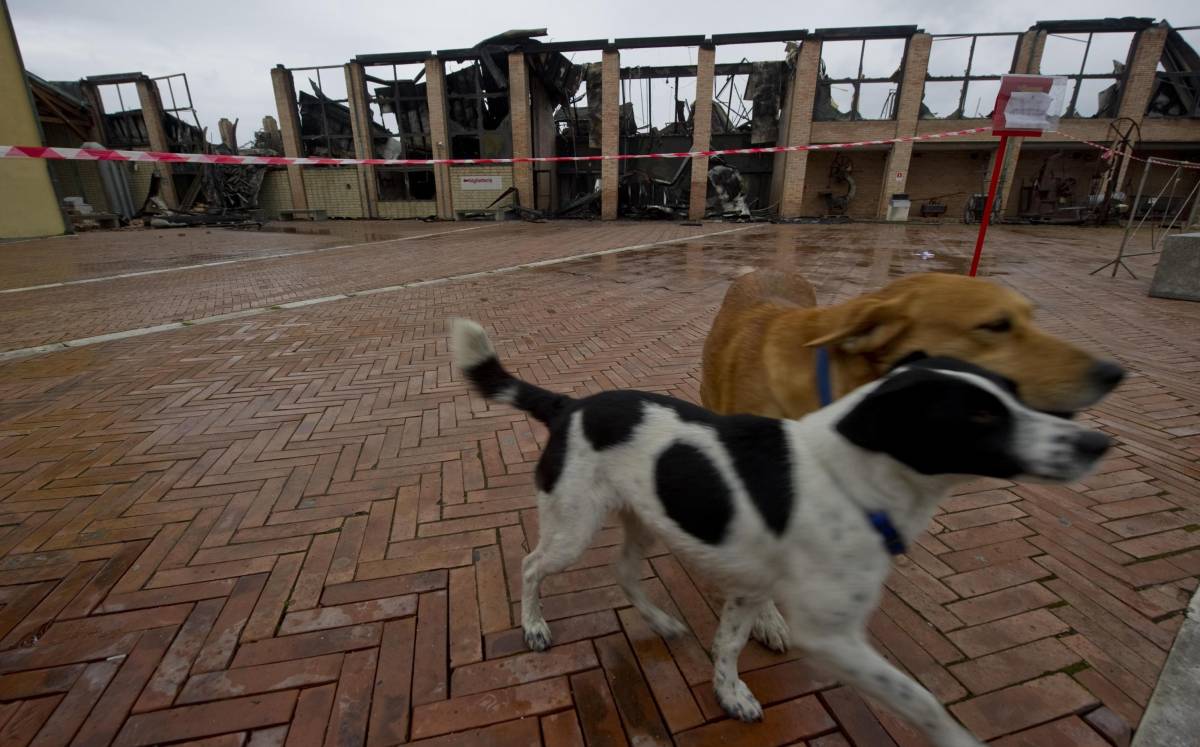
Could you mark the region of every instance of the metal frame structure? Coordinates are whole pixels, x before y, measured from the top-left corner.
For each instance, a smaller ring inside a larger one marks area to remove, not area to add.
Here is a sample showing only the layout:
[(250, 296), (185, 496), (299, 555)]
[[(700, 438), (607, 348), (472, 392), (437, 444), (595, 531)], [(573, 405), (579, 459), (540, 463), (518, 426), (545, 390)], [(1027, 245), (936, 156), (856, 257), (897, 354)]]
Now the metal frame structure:
[[(1117, 83), (1119, 96), (1114, 106), (1118, 112), (1125, 92), (1132, 56), (1136, 47), (1136, 36), (1128, 48), (1123, 72), (1119, 75), (1111, 73), (1085, 73), (1092, 42), (1096, 34), (1119, 33), (1136, 33), (1144, 30), (1155, 24), (1152, 18), (1129, 18), (1088, 20), (1040, 21), (1033, 28), (1052, 36), (1086, 44), (1078, 73), (1068, 73), (1062, 76), (1068, 79), (1072, 88), (1070, 100), (1064, 111), (1063, 118), (1081, 118), (1077, 110), (1077, 104), (1079, 93), (1085, 80), (1109, 80)], [(1086, 35), (1086, 40), (1073, 38), (1069, 35)], [(1109, 117), (1116, 117), (1115, 110)]]
[[(1067, 78), (1072, 89), (1071, 97), (1062, 116), (1066, 118), (1082, 118), (1077, 109), (1078, 96), (1085, 80), (1108, 80), (1119, 84), (1119, 92), (1122, 97), (1127, 77), (1127, 71), (1119, 75), (1106, 73), (1084, 73), (1087, 63), (1092, 43), (1097, 33), (1120, 33), (1118, 32), (1093, 32), (1087, 32), (1087, 40), (1081, 40), (1067, 34), (1050, 34), (1058, 38), (1084, 43), (1085, 47), (1078, 73), (1071, 73), (1061, 76)], [(1125, 70), (1128, 71), (1128, 54), (1132, 53), (1133, 48), (1132, 43), (1127, 54)], [(1120, 97), (1114, 104), (1119, 110), (1120, 102)]]
[[(850, 85), (853, 89), (850, 108), (847, 113), (851, 120), (895, 121), (907, 57), (908, 43), (912, 35), (921, 32), (917, 26), (888, 26), (865, 29), (859, 28), (841, 28), (817, 29), (811, 37), (826, 42), (856, 41), (860, 44), (857, 72), (855, 77), (839, 78), (824, 77), (825, 64), (824, 47), (820, 64), (822, 76), (817, 85), (830, 87), (832, 103), (832, 86), (837, 85)], [(887, 77), (864, 77), (863, 72), (866, 42), (887, 39), (905, 39), (905, 46), (901, 53), (897, 72)], [(895, 84), (895, 90), (891, 92), (885, 101), (884, 108), (891, 108), (887, 116), (865, 117), (860, 110), (861, 89), (863, 84)], [(840, 121), (821, 116), (814, 106), (813, 121)]]
[[(173, 143), (172, 147), (182, 147), (186, 150), (208, 148), (204, 134), (206, 130), (200, 123), (194, 107), (186, 74), (180, 73), (151, 78), (140, 72), (88, 76), (83, 80), (94, 92), (94, 99), (90, 102), (97, 108), (96, 117), (97, 127), (105, 142), (117, 147), (124, 146), (133, 147), (146, 144), (142, 141), (121, 139), (114, 133), (106, 117), (142, 109), (140, 99), (134, 106), (127, 105), (121, 91), (122, 85), (136, 85), (149, 81), (158, 95), (158, 100), (163, 101), (161, 81), (166, 81), (171, 107), (162, 106), (160, 110), (163, 115), (167, 115), (186, 127), (194, 127), (200, 138), (197, 142), (181, 141)], [(107, 110), (103, 101), (103, 88), (114, 87), (120, 109), (116, 112)], [(180, 105), (176, 96), (173, 80), (182, 80), (183, 90), (187, 97), (186, 105)], [(192, 123), (188, 123), (180, 114), (184, 112), (191, 113)]]
[[(401, 93), (401, 83), (416, 85), (424, 75), (424, 67), (411, 79), (399, 79), (398, 68), (400, 64), (412, 64), (393, 61), (372, 67), (389, 66), (392, 79), (379, 78), (364, 70), (365, 82), (391, 87), (390, 97), (380, 94), (378, 89), (367, 93), (368, 106), (375, 106), (378, 111), (378, 122), (392, 134), (392, 138), (400, 143), (400, 158), (429, 158), (433, 156), (431, 131), (429, 120), (428, 98), (426, 94)], [(375, 169), (380, 202), (411, 201), (424, 201), (437, 199), (433, 167), (409, 166), (388, 166)], [(413, 174), (423, 175), (421, 179), (431, 191), (428, 196), (414, 197)], [(393, 177), (399, 177), (400, 197), (389, 196)], [(416, 131), (410, 131), (409, 113), (415, 111), (418, 122)], [(393, 116), (396, 126), (394, 130), (387, 126), (386, 117), (389, 113)], [(383, 157), (372, 138), (372, 156)]]
[[(1157, 78), (1171, 81), (1191, 79), (1193, 88), (1200, 89), (1200, 70), (1196, 70), (1177, 72), (1171, 72), (1159, 69), (1156, 73)], [(1178, 115), (1155, 115), (1167, 118), (1200, 118), (1200, 95), (1193, 98), (1191, 111)], [(1200, 26), (1184, 26), (1170, 29), (1176, 33), (1200, 30)], [(1151, 107), (1148, 103), (1147, 113), (1149, 116)], [(1167, 58), (1167, 52), (1165, 48), (1163, 58)]]
[[(476, 110), (475, 129), (466, 133), (450, 134), (450, 153), (452, 158), (473, 158), (484, 157), (483, 148), (486, 133), (495, 131), (484, 126), (485, 115), (490, 108), (491, 100), (502, 99), (509, 105), (511, 114), (511, 105), (509, 91), (506, 81), (502, 91), (490, 92), (483, 91), (483, 76), (488, 74), (487, 68), (477, 54), (469, 57), (454, 57), (452, 61), (465, 62), (474, 67), (475, 73), (472, 77), (474, 84), (474, 91), (465, 92), (452, 90), (449, 77), (461, 70), (446, 74), (447, 82), (446, 86), (447, 116), (448, 123), (463, 126), (461, 122), (456, 122), (454, 118), (454, 102), (459, 101), (466, 105), (473, 101)], [(479, 153), (463, 153), (458, 138), (472, 135), (477, 139)], [(511, 157), (511, 137), (506, 146), (498, 153), (488, 154), (488, 157)]]
[[(321, 119), (322, 129), (321, 133), (305, 135), (300, 131), (301, 151), (304, 156), (314, 155), (310, 149), (309, 143), (313, 142), (324, 141), (327, 154), (331, 155), (335, 152), (333, 148), (334, 139), (347, 142), (350, 147), (343, 149), (350, 152), (354, 152), (354, 139), (352, 134), (344, 135), (330, 135), (328, 115), (326, 108), (321, 106)], [(298, 72), (316, 71), (316, 85), (319, 90), (318, 97), (330, 103), (343, 105), (349, 110), (349, 99), (348, 86), (346, 98), (334, 99), (327, 96), (321, 77), (321, 70), (338, 70), (345, 80), (345, 65), (327, 65), (287, 68), (293, 76)], [(297, 100), (292, 104), (296, 107), (298, 121), (301, 121), (300, 104), (297, 91)]]
[[(166, 82), (171, 103), (171, 107), (164, 107), (163, 112), (181, 119), (178, 113), (183, 112), (189, 112), (196, 127), (202, 131), (206, 129), (200, 124), (194, 105), (186, 73), (176, 73), (151, 78), (158, 85), (161, 93), (161, 80)], [(172, 81), (180, 78), (187, 98), (185, 106), (179, 106)]]
[(1152, 234), (1150, 251), (1129, 254), (1125, 251), (1132, 235), (1142, 228), (1151, 214), (1150, 208), (1143, 211), (1141, 217), (1135, 228), (1134, 222), (1141, 204), (1145, 187), (1151, 168), (1156, 165), (1175, 167), (1171, 175), (1155, 197), (1151, 199), (1151, 204), (1156, 203), (1170, 186), (1172, 192), (1167, 201), (1168, 207), (1164, 217), (1170, 213), (1170, 207), (1183, 169), (1192, 164), (1172, 159), (1164, 159), (1151, 156), (1146, 159), (1136, 196), (1131, 207), (1117, 254), (1113, 259), (1091, 271), (1090, 276), (1112, 267), (1110, 277), (1115, 278), (1119, 269), (1124, 269), (1132, 278), (1138, 279), (1125, 261), (1130, 258), (1157, 255), (1160, 242), (1175, 226), (1190, 202), (1192, 206), (1190, 215), (1183, 227), (1195, 222), (1200, 202), (1200, 181), (1192, 188), (1178, 210), (1166, 226), (1162, 237), (1156, 238)]
[[(1013, 72), (1020, 44), (1021, 32), (990, 32), (973, 34), (931, 34), (934, 45), (939, 41), (949, 41), (968, 38), (971, 40), (966, 67), (962, 75), (937, 76), (926, 74), (923, 94), (928, 92), (927, 83), (961, 83), (958, 105), (954, 112), (938, 119), (964, 119), (966, 102), (969, 87), (971, 82), (998, 81), (1004, 76), (999, 74), (972, 75), (972, 69), (974, 65), (976, 44), (979, 38), (1006, 37), (1013, 37), (1013, 48), (1012, 61), (1009, 66), (1009, 72)], [(930, 59), (932, 60), (934, 50), (931, 50)]]

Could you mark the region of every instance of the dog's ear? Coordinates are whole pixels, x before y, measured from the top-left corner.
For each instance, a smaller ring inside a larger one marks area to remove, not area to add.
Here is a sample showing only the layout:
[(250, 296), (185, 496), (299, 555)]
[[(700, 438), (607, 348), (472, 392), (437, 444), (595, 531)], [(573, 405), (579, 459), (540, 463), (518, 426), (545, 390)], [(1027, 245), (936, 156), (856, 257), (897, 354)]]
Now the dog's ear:
[(865, 299), (855, 303), (838, 316), (833, 317), (833, 326), (831, 330), (806, 344), (811, 347), (834, 344), (846, 353), (857, 354), (871, 353), (880, 350), (890, 343), (908, 327), (909, 321), (904, 312), (905, 305), (902, 299), (879, 300), (875, 299)]
[(836, 425), (836, 429), (850, 441), (867, 450), (890, 453), (897, 447), (913, 439), (914, 420), (937, 396), (938, 389), (946, 385), (946, 379), (933, 372), (921, 368), (890, 375), (860, 401)]

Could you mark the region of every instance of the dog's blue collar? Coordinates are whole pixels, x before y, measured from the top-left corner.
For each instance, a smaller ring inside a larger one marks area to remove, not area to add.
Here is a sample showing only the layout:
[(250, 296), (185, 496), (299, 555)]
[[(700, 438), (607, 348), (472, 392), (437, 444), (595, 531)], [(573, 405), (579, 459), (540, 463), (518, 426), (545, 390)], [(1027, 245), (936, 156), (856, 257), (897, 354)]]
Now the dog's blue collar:
[(895, 527), (886, 511), (868, 511), (866, 515), (870, 524), (883, 539), (886, 548), (891, 555), (903, 555), (907, 549), (903, 538)]
[(821, 408), (830, 405), (833, 400), (829, 353), (828, 348), (820, 345), (816, 350), (816, 371), (817, 387)]
[[(905, 541), (892, 522), (886, 511), (867, 511), (866, 515), (871, 526), (880, 534), (889, 553), (893, 555), (902, 555), (906, 550)], [(822, 407), (830, 405), (833, 401), (829, 351), (827, 347), (821, 346), (815, 350), (816, 360), (816, 373), (818, 396)]]

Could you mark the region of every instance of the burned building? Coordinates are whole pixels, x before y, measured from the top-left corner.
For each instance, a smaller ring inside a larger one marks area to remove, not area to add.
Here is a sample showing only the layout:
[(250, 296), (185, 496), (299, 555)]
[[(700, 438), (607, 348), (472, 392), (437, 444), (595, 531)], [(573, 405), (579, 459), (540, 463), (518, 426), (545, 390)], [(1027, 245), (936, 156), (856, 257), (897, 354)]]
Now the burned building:
[[(76, 81), (47, 81), (27, 71), (26, 75), (46, 145), (72, 148), (89, 147), (181, 153), (235, 153), (237, 143), (210, 144), (192, 102), (189, 81), (184, 73), (152, 78), (140, 72), (90, 76)], [(57, 196), (71, 221), (78, 226), (117, 226), (137, 217), (182, 225), (192, 222), (226, 224), (252, 222), (249, 213), (258, 209), (258, 195), (267, 171), (261, 167), (226, 168), (190, 163), (123, 163), (110, 161), (52, 160), (47, 163)], [(222, 128), (228, 125), (232, 138), (233, 124), (222, 119)]]
[[(926, 142), (918, 136), (987, 126), (1002, 74), (1061, 74), (1069, 85), (1062, 132), (1014, 143), (1002, 165), (1001, 214), (1023, 220), (1102, 220), (1127, 207), (1130, 156), (1150, 154), (1192, 159), (1200, 143), (1200, 62), (1192, 45), (1195, 30), (1145, 18), (1039, 21), (1024, 31), (932, 35), (913, 25), (546, 42), (544, 29), (506, 32), (465, 49), (360, 55), (345, 65), (328, 68), (278, 68), (272, 73), (287, 155), (328, 154), (411, 159), (605, 156), (824, 144), (915, 136), (919, 139), (836, 152), (736, 153), (717, 159), (700, 158), (323, 168), (291, 167), (280, 204), (347, 217), (460, 217), (510, 209), (548, 217), (728, 218), (885, 217), (892, 196), (905, 193), (913, 202), (912, 219), (977, 219), (996, 141), (987, 133)], [(294, 75), (318, 71), (345, 88), (343, 97), (323, 82), (296, 96)], [(689, 64), (638, 64), (647, 51), (676, 50)], [(739, 57), (739, 45), (769, 45), (773, 52)], [(1080, 139), (1114, 147), (1123, 157), (1113, 160)]]

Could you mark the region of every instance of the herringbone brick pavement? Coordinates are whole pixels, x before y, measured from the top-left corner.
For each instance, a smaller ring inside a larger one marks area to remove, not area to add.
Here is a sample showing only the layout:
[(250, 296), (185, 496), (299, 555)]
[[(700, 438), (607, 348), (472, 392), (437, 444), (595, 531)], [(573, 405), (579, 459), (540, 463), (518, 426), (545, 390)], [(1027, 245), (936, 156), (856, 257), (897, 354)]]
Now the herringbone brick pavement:
[[(470, 394), (447, 360), (445, 319), (464, 314), (488, 324), (504, 358), (522, 377), (575, 394), (631, 385), (697, 399), (699, 348), (728, 279), (749, 265), (795, 264), (816, 283), (822, 302), (844, 299), (900, 273), (929, 269), (961, 270), (973, 237), (965, 227), (763, 226), (681, 244), (358, 298), (99, 345), (0, 365), (0, 743), (7, 745), (201, 743), (212, 745), (541, 745), (704, 744), (922, 745), (908, 726), (806, 666), (800, 654), (773, 655), (751, 643), (740, 661), (747, 682), (768, 708), (765, 723), (749, 727), (725, 720), (710, 693), (708, 653), (719, 595), (660, 547), (642, 565), (647, 592), (687, 621), (694, 635), (664, 643), (629, 607), (608, 568), (620, 535), (609, 527), (576, 566), (546, 581), (545, 611), (557, 639), (548, 654), (526, 653), (517, 624), (520, 558), (538, 536), (531, 475), (545, 433), (528, 417)], [(1045, 327), (1121, 358), (1134, 374), (1118, 392), (1084, 417), (1116, 436), (1119, 445), (1098, 474), (1064, 488), (981, 481), (945, 503), (930, 531), (898, 563), (870, 632), (885, 653), (924, 683), (981, 737), (1006, 745), (1103, 745), (1119, 741), (1140, 717), (1200, 573), (1200, 376), (1200, 316), (1193, 305), (1145, 298), (1145, 281), (1087, 277), (1117, 238), (1107, 230), (998, 228), (990, 243), (986, 271), (1032, 296)], [(473, 264), (504, 265), (670, 235), (667, 225), (559, 225), (491, 226), (403, 255), (425, 275), (452, 275)], [(303, 283), (316, 297), (362, 281), (363, 268), (388, 264), (365, 248), (328, 265)], [(89, 291), (100, 315), (120, 307), (130, 296), (97, 283)], [(288, 276), (314, 272), (298, 257), (270, 261)], [(159, 277), (143, 286), (150, 300), (178, 286)], [(52, 308), (36, 291), (25, 301)]]
[[(112, 332), (268, 307), (315, 297), (427, 280), (631, 245), (683, 238), (705, 232), (703, 228), (663, 222), (644, 226), (593, 223), (543, 224), (512, 223), (435, 224), (376, 220), (374, 231), (365, 231), (357, 223), (331, 222), (330, 237), (321, 236), (322, 244), (298, 243), (290, 256), (132, 277), (116, 277), (97, 283), (67, 285), (20, 293), (0, 293), (0, 351), (37, 346)], [(130, 245), (123, 250), (107, 247), (103, 254), (129, 272), (170, 266), (172, 259), (184, 262), (205, 261), (206, 253), (161, 248), (173, 240), (197, 242), (187, 231), (123, 231)], [(56, 239), (23, 244), (13, 252), (0, 252), (0, 272), (11, 266), (19, 272), (31, 262), (5, 258), (52, 250), (70, 255), (70, 260), (47, 263), (40, 277), (74, 280), (89, 276), (88, 265), (80, 261), (81, 250)], [(262, 257), (251, 242), (255, 238), (273, 254), (282, 242), (312, 242), (312, 236), (215, 230), (210, 234), (228, 242), (221, 259)], [(361, 235), (366, 242), (347, 247), (346, 243)], [(321, 247), (329, 251), (300, 254)]]

